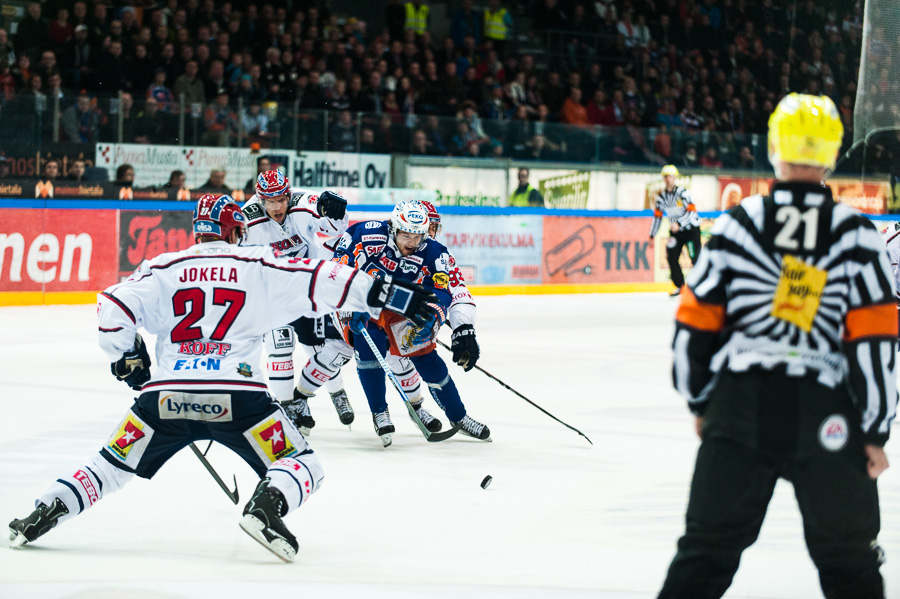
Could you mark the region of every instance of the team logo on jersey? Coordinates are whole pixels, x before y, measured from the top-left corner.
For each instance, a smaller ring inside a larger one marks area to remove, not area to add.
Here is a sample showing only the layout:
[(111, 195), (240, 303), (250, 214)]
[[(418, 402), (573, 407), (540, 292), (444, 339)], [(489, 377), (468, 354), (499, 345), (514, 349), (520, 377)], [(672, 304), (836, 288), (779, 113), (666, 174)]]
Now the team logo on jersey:
[(292, 333), (290, 327), (284, 327), (273, 330), (274, 344), (275, 349), (282, 349), (291, 348), (295, 345), (292, 341)]
[(183, 419), (201, 421), (217, 421), (224, 422), (232, 420), (231, 405), (231, 396), (227, 394), (199, 394), (181, 393), (160, 394), (159, 405), (159, 415), (161, 419)]
[(398, 263), (390, 259), (383, 255), (379, 261), (387, 270), (392, 271), (396, 270)]
[(383, 224), (379, 221), (370, 221), (365, 224), (365, 229), (374, 229), (379, 227)]
[(446, 273), (438, 272), (432, 278), (433, 283), (435, 288), (440, 289), (446, 289), (449, 285), (449, 277)]
[(379, 242), (383, 244), (387, 242), (387, 236), (382, 234), (369, 234), (361, 236), (361, 240), (364, 242)]
[(129, 412), (120, 426), (109, 439), (105, 449), (119, 461), (130, 467), (135, 467), (141, 458), (153, 434), (153, 429), (132, 412)]
[(380, 245), (375, 245), (365, 246), (365, 250), (367, 255), (371, 257), (372, 256), (376, 255), (382, 251), (384, 247), (384, 243)]
[(253, 376), (252, 370), (249, 364), (245, 363), (239, 363), (239, 364), (236, 370), (239, 375), (249, 378)]
[(819, 441), (823, 448), (832, 452), (837, 452), (844, 448), (848, 441), (849, 437), (849, 429), (847, 420), (843, 415), (837, 414), (832, 414), (823, 421), (819, 428)]
[(817, 268), (789, 255), (784, 255), (782, 262), (781, 273), (772, 302), (771, 316), (788, 322), (807, 332), (811, 330), (813, 321), (817, 313), (827, 278), (827, 271)]
[(256, 452), (264, 459), (270, 463), (282, 458), (293, 456), (298, 452), (295, 443), (288, 436), (293, 429), (283, 423), (281, 412), (278, 412), (244, 433)]
[(418, 269), (418, 265), (409, 262), (405, 259), (401, 261), (400, 266), (401, 271), (408, 274), (414, 274)]

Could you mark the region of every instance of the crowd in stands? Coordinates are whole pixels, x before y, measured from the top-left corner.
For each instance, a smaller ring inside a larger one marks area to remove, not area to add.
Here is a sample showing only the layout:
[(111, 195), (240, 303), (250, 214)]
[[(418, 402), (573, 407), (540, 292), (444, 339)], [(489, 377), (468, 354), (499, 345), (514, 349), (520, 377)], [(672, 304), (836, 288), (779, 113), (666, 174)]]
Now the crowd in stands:
[[(862, 35), (862, 0), (488, 0), (476, 8), (472, 0), (450, 0), (449, 36), (432, 36), (434, 14), (427, 0), (387, 1), (384, 30), (373, 30), (366, 22), (329, 11), (328, 2), (294, 1), (294, 12), (267, 2), (199, 0), (145, 0), (128, 7), (84, 0), (30, 1), (14, 36), (0, 28), (0, 130), (5, 140), (28, 134), (48, 136), (56, 126), (58, 138), (72, 142), (123, 141), (148, 144), (187, 143), (221, 146), (297, 143), (307, 149), (535, 159), (596, 160), (687, 166), (760, 168), (766, 145), (751, 143), (752, 134), (765, 132), (768, 116), (781, 97), (791, 91), (828, 95), (838, 104), (847, 132), (851, 131)], [(177, 140), (181, 118), (187, 121), (186, 140)], [(45, 116), (58, 99), (58, 120)]]

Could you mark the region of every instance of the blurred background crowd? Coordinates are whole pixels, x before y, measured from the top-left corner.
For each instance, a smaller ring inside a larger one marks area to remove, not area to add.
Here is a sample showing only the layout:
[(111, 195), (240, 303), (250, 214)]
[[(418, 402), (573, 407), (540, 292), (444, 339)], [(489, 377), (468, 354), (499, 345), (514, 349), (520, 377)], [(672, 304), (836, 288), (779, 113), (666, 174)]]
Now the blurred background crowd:
[(158, 144), (188, 143), (215, 146), (273, 146), (297, 149), (466, 156), (759, 169), (766, 161), (764, 133), (769, 115), (781, 97), (791, 91), (830, 96), (838, 106), (850, 141), (862, 38), (862, 2), (842, 0), (471, 0), (387, 2), (379, 19), (363, 20), (335, 1), (297, 0), (288, 3), (199, 0), (146, 0), (125, 5), (83, 0), (28, 2), (24, 18), (0, 31), (0, 147), (37, 138), (89, 144), (100, 141)]

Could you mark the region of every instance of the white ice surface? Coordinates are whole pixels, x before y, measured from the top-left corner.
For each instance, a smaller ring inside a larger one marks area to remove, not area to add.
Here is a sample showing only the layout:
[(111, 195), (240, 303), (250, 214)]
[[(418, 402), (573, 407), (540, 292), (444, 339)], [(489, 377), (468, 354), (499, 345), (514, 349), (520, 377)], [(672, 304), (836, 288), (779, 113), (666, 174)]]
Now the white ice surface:
[[(208, 457), (225, 479), (237, 474), (242, 505), (233, 506), (189, 451), (179, 453), (150, 481), (140, 479), (30, 545), (15, 551), (0, 547), (0, 598), (74, 598), (299, 597), (439, 597), (644, 599), (656, 596), (681, 531), (696, 445), (691, 417), (670, 384), (672, 318), (675, 303), (663, 294), (479, 297), (478, 333), (483, 353), (480, 365), (591, 438), (593, 446), (483, 375), (450, 367), (470, 414), (491, 426), (493, 444), (458, 436), (438, 445), (426, 443), (395, 396), (388, 396), (397, 430), (392, 448), (381, 449), (353, 368), (345, 369), (347, 389), (358, 417), (351, 432), (341, 425), (324, 392), (311, 403), (317, 425), (309, 439), (327, 470), (325, 484), (309, 503), (285, 519), (301, 543), (297, 562), (283, 565), (239, 529), (240, 510), (254, 487), (255, 475), (241, 460), (221, 447), (213, 447)], [(97, 346), (94, 306), (0, 308), (0, 518), (24, 517), (49, 483), (99, 450), (131, 403), (130, 390), (110, 376), (107, 361)], [(746, 552), (728, 598), (821, 598), (816, 575), (803, 544), (801, 524), (790, 485), (780, 482), (758, 542)], [(882, 536), (889, 560), (883, 568), (890, 598), (900, 597), (900, 440), (887, 445), (894, 467), (881, 477)], [(494, 481), (487, 491), (478, 484), (489, 473)]]

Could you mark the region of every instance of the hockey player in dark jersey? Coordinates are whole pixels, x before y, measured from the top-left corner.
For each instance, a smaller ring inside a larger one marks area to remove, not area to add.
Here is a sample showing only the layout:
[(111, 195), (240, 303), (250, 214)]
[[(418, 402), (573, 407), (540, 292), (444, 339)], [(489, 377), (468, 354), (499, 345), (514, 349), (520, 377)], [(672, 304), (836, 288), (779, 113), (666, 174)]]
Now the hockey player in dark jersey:
[(755, 542), (778, 478), (791, 481), (803, 520), (805, 539), (825, 596), (831, 599), (883, 599), (884, 591), (879, 568), (884, 555), (877, 542), (880, 524), (876, 479), (889, 465), (883, 448), (897, 409), (896, 359), (898, 327), (893, 276), (877, 229), (854, 209), (835, 202), (829, 188), (822, 183), (841, 146), (843, 130), (837, 109), (829, 98), (791, 93), (780, 102), (769, 121), (769, 154), (778, 180), (769, 196), (750, 196), (717, 220), (703, 255), (689, 276), (676, 316), (673, 381), (696, 417), (696, 431), (701, 438), (686, 516), (686, 530), (659, 596), (663, 598), (719, 598), (730, 585), (744, 550)]
[[(490, 440), (489, 428), (468, 415), (446, 365), (436, 352), (435, 336), (446, 319), (451, 302), (450, 255), (446, 247), (428, 236), (429, 222), (426, 210), (417, 202), (401, 202), (394, 208), (390, 221), (365, 221), (352, 225), (341, 238), (334, 255), (334, 260), (353, 266), (376, 278), (391, 276), (417, 283), (434, 292), (439, 299), (435, 319), (423, 327), (414, 326), (408, 319), (384, 317), (372, 322), (366, 313), (355, 313), (350, 324), (359, 377), (371, 409), (376, 431), (386, 446), (391, 443), (391, 435), (394, 431), (385, 398), (385, 379), (373, 353), (359, 332), (364, 326), (383, 355), (388, 348), (397, 355), (409, 357), (452, 424), (462, 423), (461, 433), (483, 440)], [(462, 336), (469, 334), (465, 331), (454, 331)]]
[(667, 165), (661, 171), (666, 187), (654, 198), (654, 213), (649, 236), (652, 243), (658, 231), (664, 215), (670, 220), (670, 235), (667, 245), (666, 251), (672, 282), (675, 288), (669, 295), (675, 296), (679, 295), (684, 284), (684, 276), (679, 261), (683, 250), (686, 246), (692, 264), (696, 264), (701, 248), (700, 219), (691, 195), (686, 188), (676, 185), (676, 179), (679, 175), (678, 169), (673, 165)]

